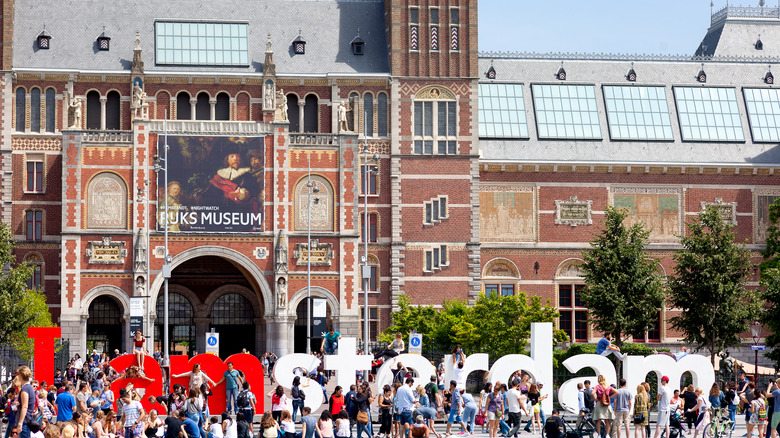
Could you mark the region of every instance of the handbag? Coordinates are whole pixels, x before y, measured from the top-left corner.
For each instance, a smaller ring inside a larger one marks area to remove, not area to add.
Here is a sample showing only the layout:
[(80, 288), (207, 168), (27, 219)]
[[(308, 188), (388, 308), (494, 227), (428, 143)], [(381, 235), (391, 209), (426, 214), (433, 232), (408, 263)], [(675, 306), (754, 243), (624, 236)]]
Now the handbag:
[(636, 426), (645, 422), (645, 417), (644, 413), (639, 413), (634, 415), (633, 422)]
[(475, 425), (483, 426), (485, 423), (485, 415), (484, 415), (480, 413), (475, 415)]
[(358, 411), (357, 416), (356, 418), (357, 422), (364, 423), (368, 423), (369, 421), (369, 417), (367, 412), (365, 411)]

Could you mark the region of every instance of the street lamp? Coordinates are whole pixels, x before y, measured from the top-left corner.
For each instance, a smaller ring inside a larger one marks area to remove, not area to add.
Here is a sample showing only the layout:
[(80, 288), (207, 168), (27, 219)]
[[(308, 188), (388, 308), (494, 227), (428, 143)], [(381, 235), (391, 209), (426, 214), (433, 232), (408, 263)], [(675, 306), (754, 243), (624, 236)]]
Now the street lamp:
[[(368, 263), (368, 252), (369, 236), (368, 231), (369, 227), (368, 204), (369, 182), (369, 174), (373, 175), (377, 175), (379, 170), (374, 166), (369, 166), (368, 148), (365, 127), (363, 133), (364, 135), (363, 150), (365, 171), (363, 173), (364, 211), (363, 222), (364, 228), (363, 232), (364, 246), (364, 254), (361, 260), (363, 264), (362, 269), (362, 283), (364, 295), (364, 306), (363, 313), (364, 325), (363, 329), (364, 349), (364, 354), (369, 354), (369, 328), (368, 319), (369, 315), (368, 296), (369, 282), (371, 274), (371, 269)], [(370, 160), (376, 163), (379, 163), (379, 155), (375, 153)], [(367, 112), (363, 118), (368, 123)]]
[[(307, 225), (307, 341), (306, 350), (307, 354), (311, 354), (311, 259), (312, 255), (311, 246), (311, 217), (312, 193), (318, 193), (319, 189), (311, 180), (311, 151), (308, 155), (308, 173), (306, 186), (308, 190), (308, 202)], [(316, 197), (314, 199), (314, 203), (318, 204), (320, 198)]]
[[(164, 197), (164, 240), (165, 256), (162, 271), (164, 282), (164, 311), (163, 352), (164, 356), (163, 363), (164, 367), (170, 365), (169, 324), (169, 279), (171, 276), (171, 269), (170, 264), (172, 259), (169, 253), (168, 244), (168, 223), (169, 219), (167, 194), (168, 178), (167, 164), (168, 152), (169, 147), (167, 141), (167, 109), (164, 116), (164, 144), (163, 159), (158, 155), (154, 155), (153, 160), (153, 169), (158, 175), (160, 171), (164, 171), (164, 186), (166, 191)], [(159, 192), (159, 183), (158, 185), (158, 194)]]
[(761, 337), (762, 327), (762, 323), (758, 321), (751, 322), (751, 332), (753, 339), (753, 349), (755, 354), (754, 367), (754, 383), (758, 388), (758, 361), (759, 341)]

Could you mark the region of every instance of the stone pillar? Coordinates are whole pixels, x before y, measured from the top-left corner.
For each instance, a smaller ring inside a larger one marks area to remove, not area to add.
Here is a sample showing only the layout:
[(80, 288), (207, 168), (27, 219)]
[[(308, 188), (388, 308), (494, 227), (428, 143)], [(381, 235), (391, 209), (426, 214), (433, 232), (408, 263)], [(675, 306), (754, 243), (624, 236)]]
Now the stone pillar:
[[(195, 329), (195, 338), (196, 342), (195, 349), (200, 353), (204, 353), (206, 348), (206, 343), (205, 338), (208, 331), (208, 326), (210, 319), (202, 317), (194, 317)], [(190, 354), (192, 354), (192, 349), (190, 349)]]
[[(362, 341), (363, 333), (362, 327), (359, 315), (349, 314), (347, 315), (343, 314), (333, 318), (334, 322), (334, 325), (342, 336), (354, 337)], [(357, 348), (362, 348), (364, 343), (360, 342)]]
[(253, 320), (255, 327), (255, 344), (251, 347), (255, 350), (250, 352), (257, 356), (268, 350), (266, 349), (267, 345), (265, 337), (265, 320), (262, 318), (254, 318)]
[(132, 348), (130, 334), (130, 325), (129, 308), (127, 313), (121, 318), (122, 324), (122, 352), (132, 353)]
[(212, 98), (209, 100), (210, 108), (210, 120), (213, 121), (215, 120), (215, 114), (216, 98)]
[(196, 110), (197, 98), (192, 98), (190, 99), (191, 111), (191, 116), (190, 120), (196, 120)]
[(106, 107), (107, 97), (105, 96), (100, 96), (99, 99), (101, 107), (100, 118), (100, 129), (102, 130), (106, 130)]
[(280, 357), (294, 352), (294, 346), (293, 337), (295, 316), (283, 315), (281, 316), (266, 316), (265, 320), (267, 329), (266, 338), (266, 350), (274, 352)]
[(299, 132), (304, 132), (304, 114), (305, 100), (303, 99), (299, 99), (298, 103), (299, 109)]
[(72, 358), (75, 353), (83, 354), (86, 349), (86, 321), (81, 321), (81, 315), (70, 313), (62, 314), (59, 322), (61, 327), (62, 339), (69, 340), (69, 347), (68, 356)]

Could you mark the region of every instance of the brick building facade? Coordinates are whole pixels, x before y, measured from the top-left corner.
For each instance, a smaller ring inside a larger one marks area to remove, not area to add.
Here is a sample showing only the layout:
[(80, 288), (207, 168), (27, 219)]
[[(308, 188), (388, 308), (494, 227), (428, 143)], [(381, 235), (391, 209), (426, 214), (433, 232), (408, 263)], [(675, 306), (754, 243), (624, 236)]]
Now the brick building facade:
[[(56, 11), (28, 0), (4, 1), (0, 161), (3, 171), (0, 216), (13, 227), (17, 257), (39, 266), (31, 283), (42, 288), (72, 350), (128, 348), (131, 316), (143, 315), (143, 331), (160, 346), (165, 237), (166, 205), (182, 212), (199, 212), (225, 158), (235, 151), (244, 164), (233, 170), (259, 175), (246, 199), (230, 198), (235, 205), (252, 202), (263, 223), (250, 230), (204, 230), (169, 218), (171, 337), (181, 351), (205, 350), (205, 334), (212, 329), (221, 332), (224, 352), (273, 350), (281, 354), (305, 350), (309, 250), (306, 239), (311, 227), (311, 296), (324, 301), (326, 319), (345, 335), (361, 336), (366, 286), (371, 337), (388, 325), (393, 304), (404, 293), (416, 304), (440, 304), (443, 298), (472, 300), (481, 292), (538, 294), (561, 308), (560, 324), (577, 342), (595, 339), (576, 293), (582, 286), (578, 263), (609, 204), (631, 208), (633, 219), (651, 226), (652, 250), (669, 274), (685, 220), (710, 202), (723, 206), (752, 250), (760, 251), (768, 203), (779, 196), (776, 124), (749, 118), (760, 93), (771, 91), (765, 57), (737, 60), (733, 53), (707, 52), (706, 64), (692, 58), (606, 59), (509, 54), (477, 54), (477, 0), (260, 1), (251, 11), (237, 4), (210, 4), (195, 12), (187, 2), (136, 2), (133, 14), (76, 4), (64, 20)], [(725, 50), (738, 44), (716, 40), (719, 27), (756, 26), (728, 8), (714, 17), (707, 50)], [(660, 309), (658, 329), (634, 337), (649, 342), (673, 342), (678, 338), (664, 323), (672, 312)], [(156, 163), (171, 173), (195, 163), (210, 166), (211, 186), (195, 170), (166, 185)], [(759, 24), (766, 43), (776, 34), (780, 18), (764, 17)], [(166, 163), (155, 162), (167, 140), (172, 158)]]

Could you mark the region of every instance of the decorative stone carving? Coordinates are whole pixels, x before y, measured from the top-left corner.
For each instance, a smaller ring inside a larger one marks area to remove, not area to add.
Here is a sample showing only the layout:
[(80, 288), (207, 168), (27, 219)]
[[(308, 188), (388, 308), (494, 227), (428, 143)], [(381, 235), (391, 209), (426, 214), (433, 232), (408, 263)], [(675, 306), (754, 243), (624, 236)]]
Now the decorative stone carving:
[(69, 129), (80, 129), (81, 125), (82, 107), (82, 99), (75, 96), (68, 100), (68, 106), (73, 115), (72, 118), (73, 122), (69, 127)]
[(429, 86), (422, 89), (415, 94), (415, 100), (454, 100), (457, 98), (453, 92), (446, 88), (438, 86)]
[(582, 260), (570, 260), (565, 262), (561, 265), (556, 273), (556, 278), (581, 278), (586, 275), (584, 271), (581, 266)]
[(487, 269), (486, 270), (485, 277), (503, 277), (514, 278), (519, 276), (515, 268), (509, 263), (505, 261), (500, 260), (498, 261), (491, 261)]
[(288, 271), (288, 254), (287, 245), (283, 234), (283, 230), (279, 230), (277, 242), (274, 251), (275, 272), (277, 275), (282, 274), (286, 274)]
[(275, 95), (276, 97), (275, 85), (273, 81), (269, 79), (265, 81), (263, 91), (263, 111), (271, 111), (275, 109)]
[(89, 241), (86, 250), (86, 255), (89, 259), (89, 264), (123, 264), (127, 253), (124, 241), (113, 241), (111, 237), (107, 236), (100, 241)]
[(124, 182), (118, 175), (110, 172), (104, 172), (94, 177), (89, 183), (87, 195), (87, 228), (114, 229), (125, 229), (127, 222), (127, 193)]
[(345, 102), (341, 101), (338, 106), (338, 114), (339, 132), (349, 132), (348, 120), (347, 116), (348, 108), (347, 104)]
[(569, 225), (573, 227), (580, 225), (592, 225), (592, 219), (591, 215), (592, 205), (592, 200), (583, 201), (579, 201), (577, 196), (571, 196), (568, 201), (560, 200), (555, 201), (556, 206), (555, 217), (555, 224), (560, 224)]
[(135, 284), (136, 284), (135, 289), (135, 296), (145, 296), (146, 294), (145, 283), (145, 279), (141, 276), (137, 276)]
[(283, 276), (277, 280), (276, 286), (277, 304), (279, 308), (285, 308), (287, 305), (287, 283), (285, 278)]
[(316, 175), (311, 175), (311, 181), (313, 186), (318, 188), (319, 192), (309, 194), (309, 187), (307, 187), (308, 178), (304, 177), (296, 186), (295, 209), (295, 230), (308, 230), (309, 199), (311, 204), (310, 208), (311, 214), (311, 229), (319, 231), (332, 231), (334, 227), (334, 221), (333, 202), (334, 196), (331, 184), (323, 177)]
[(143, 228), (139, 228), (135, 246), (134, 251), (134, 270), (137, 272), (145, 272), (147, 268), (147, 250), (146, 237)]
[(136, 83), (133, 88), (132, 105), (133, 112), (135, 118), (148, 119), (148, 103), (145, 102), (147, 95), (140, 85)]
[(308, 245), (301, 243), (296, 244), (296, 248), (294, 251), (293, 257), (297, 259), (297, 265), (308, 265), (309, 258), (311, 255), (311, 266), (330, 266), (334, 256), (331, 243), (321, 243), (316, 239), (312, 239), (311, 242), (312, 247), (310, 253), (308, 250)]
[(702, 211), (706, 210), (707, 207), (712, 206), (716, 208), (724, 221), (725, 222), (736, 226), (737, 224), (736, 212), (737, 208), (737, 202), (723, 202), (723, 198), (716, 198), (714, 202), (709, 202), (703, 201), (700, 203)]
[(485, 186), (480, 188), (479, 198), (480, 202), (480, 236), (483, 241), (498, 242), (509, 242), (534, 241), (536, 236), (536, 208), (535, 195), (532, 188), (517, 186)]
[(288, 122), (287, 114), (288, 110), (287, 99), (282, 88), (276, 92), (276, 108), (274, 116), (274, 121), (279, 122)]

